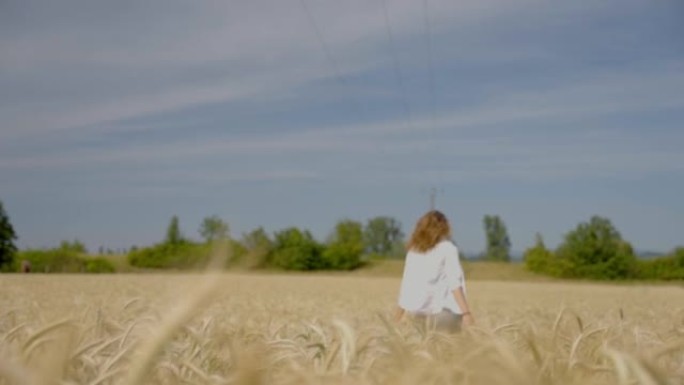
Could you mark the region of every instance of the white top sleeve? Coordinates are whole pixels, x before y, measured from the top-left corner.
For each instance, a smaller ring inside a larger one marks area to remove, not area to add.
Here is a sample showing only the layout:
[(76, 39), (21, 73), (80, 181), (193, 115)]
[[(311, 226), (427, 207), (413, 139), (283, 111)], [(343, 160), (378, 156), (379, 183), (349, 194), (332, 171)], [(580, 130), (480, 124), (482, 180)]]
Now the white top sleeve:
[(445, 271), (448, 288), (450, 292), (463, 286), (464, 274), (460, 263), (458, 250), (456, 246), (449, 242), (445, 252)]

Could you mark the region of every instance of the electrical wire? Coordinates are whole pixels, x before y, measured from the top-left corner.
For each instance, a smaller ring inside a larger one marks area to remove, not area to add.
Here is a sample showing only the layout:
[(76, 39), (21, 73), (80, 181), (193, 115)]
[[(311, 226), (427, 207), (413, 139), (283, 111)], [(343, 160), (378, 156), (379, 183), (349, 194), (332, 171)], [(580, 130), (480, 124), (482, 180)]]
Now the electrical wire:
[(388, 39), (388, 43), (391, 57), (392, 57), (393, 67), (395, 77), (402, 99), (402, 104), (405, 116), (407, 128), (410, 129), (414, 129), (413, 125), (410, 107), (408, 102), (408, 98), (406, 92), (402, 73), (395, 43), (394, 36), (389, 17), (389, 13), (387, 7), (386, 0), (380, 0), (382, 5), (385, 27)]

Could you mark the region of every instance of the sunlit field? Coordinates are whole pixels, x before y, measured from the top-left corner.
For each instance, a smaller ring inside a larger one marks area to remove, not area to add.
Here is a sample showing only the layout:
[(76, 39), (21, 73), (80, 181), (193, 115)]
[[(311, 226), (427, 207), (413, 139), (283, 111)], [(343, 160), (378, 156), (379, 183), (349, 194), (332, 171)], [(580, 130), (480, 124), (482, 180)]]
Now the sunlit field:
[(400, 279), (347, 275), (261, 275), (235, 274), (209, 275), (3, 275), (0, 279), (0, 384), (452, 384), (684, 384), (684, 289), (676, 286), (597, 285), (580, 283), (469, 281), (468, 292), (478, 325), (452, 336), (421, 329), (408, 320), (397, 324), (391, 319)]

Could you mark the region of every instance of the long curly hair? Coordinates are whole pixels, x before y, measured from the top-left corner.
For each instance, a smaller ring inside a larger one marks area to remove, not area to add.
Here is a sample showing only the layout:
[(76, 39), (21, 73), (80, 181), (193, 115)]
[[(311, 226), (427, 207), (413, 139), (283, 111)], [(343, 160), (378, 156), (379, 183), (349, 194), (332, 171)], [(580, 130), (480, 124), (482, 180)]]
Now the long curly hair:
[(419, 252), (425, 252), (431, 249), (441, 241), (450, 238), (451, 234), (451, 229), (448, 221), (446, 217), (442, 212), (435, 210), (431, 210), (422, 216), (417, 223), (414, 231), (407, 245), (407, 249)]

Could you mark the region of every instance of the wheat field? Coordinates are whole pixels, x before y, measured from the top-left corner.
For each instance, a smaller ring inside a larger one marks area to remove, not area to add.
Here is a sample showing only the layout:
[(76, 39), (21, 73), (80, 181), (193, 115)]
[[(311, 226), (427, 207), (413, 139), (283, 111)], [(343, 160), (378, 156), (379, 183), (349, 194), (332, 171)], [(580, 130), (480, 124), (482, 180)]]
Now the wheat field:
[(391, 319), (400, 279), (356, 276), (226, 274), (72, 275), (0, 275), (0, 384), (483, 384), (684, 384), (684, 289), (676, 286), (603, 285), (579, 283), (471, 281), (467, 289), (477, 324), (453, 336), (422, 329), (409, 320), (397, 323)]

